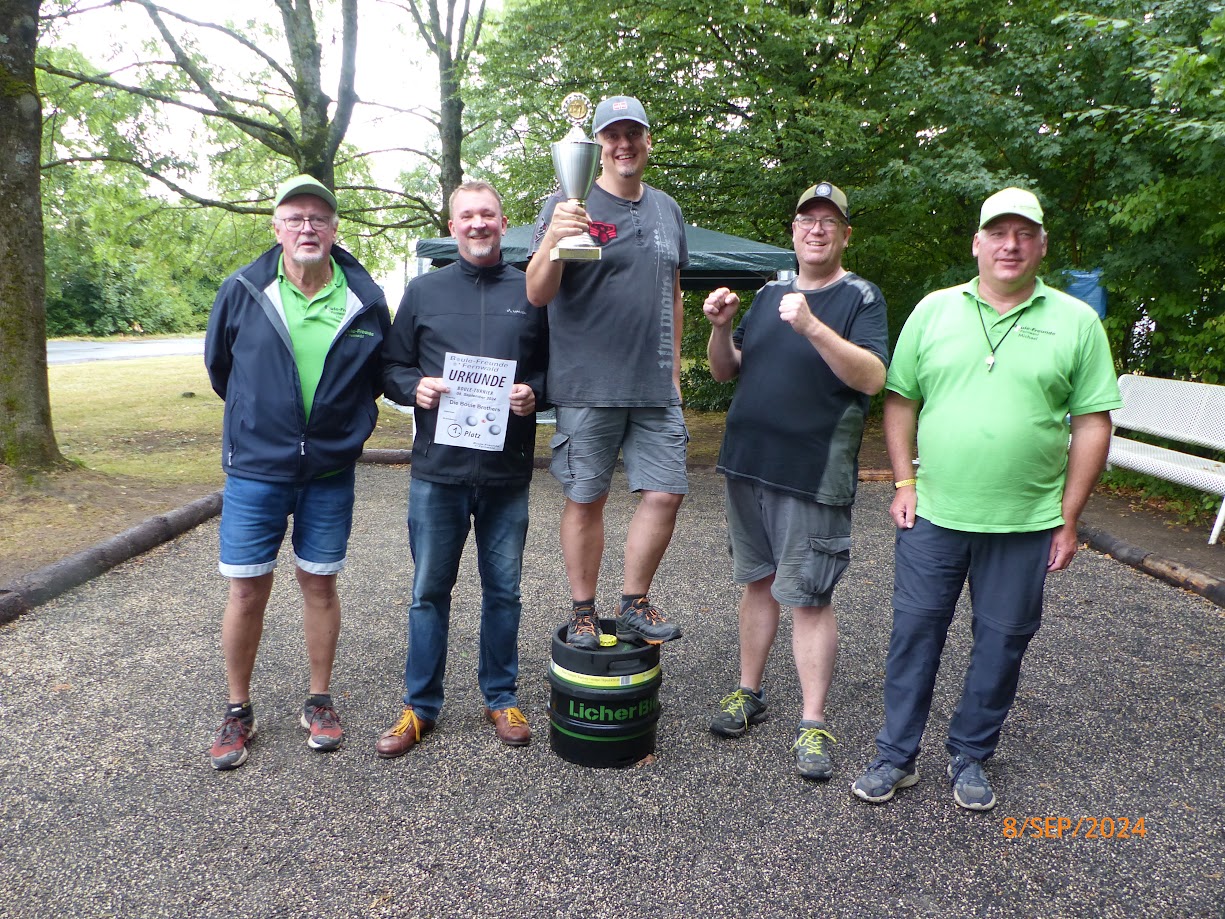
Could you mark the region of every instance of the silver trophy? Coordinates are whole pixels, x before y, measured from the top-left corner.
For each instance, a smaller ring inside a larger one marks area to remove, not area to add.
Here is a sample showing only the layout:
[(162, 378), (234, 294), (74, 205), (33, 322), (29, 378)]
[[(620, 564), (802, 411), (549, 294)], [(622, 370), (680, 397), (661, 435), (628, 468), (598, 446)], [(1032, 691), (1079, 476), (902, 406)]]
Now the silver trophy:
[[(584, 94), (575, 92), (565, 97), (562, 104), (562, 114), (573, 126), (563, 139), (550, 145), (555, 173), (563, 195), (571, 202), (583, 206), (595, 179), (601, 158), (601, 145), (587, 138), (582, 127), (589, 119), (592, 111), (591, 102)], [(565, 238), (549, 252), (551, 260), (600, 260), (601, 248), (586, 234)]]

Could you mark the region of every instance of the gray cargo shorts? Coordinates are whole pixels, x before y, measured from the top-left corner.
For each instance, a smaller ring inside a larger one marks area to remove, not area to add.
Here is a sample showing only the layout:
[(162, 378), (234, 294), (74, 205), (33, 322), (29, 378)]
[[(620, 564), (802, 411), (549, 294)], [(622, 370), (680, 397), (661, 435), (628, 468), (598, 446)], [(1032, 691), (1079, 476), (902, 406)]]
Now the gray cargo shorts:
[(834, 588), (848, 567), (850, 558), (851, 507), (822, 504), (769, 488), (752, 481), (728, 477), (726, 483), (726, 512), (734, 581), (740, 584), (748, 584), (774, 574), (771, 595), (781, 604), (793, 607), (816, 607), (830, 605)]

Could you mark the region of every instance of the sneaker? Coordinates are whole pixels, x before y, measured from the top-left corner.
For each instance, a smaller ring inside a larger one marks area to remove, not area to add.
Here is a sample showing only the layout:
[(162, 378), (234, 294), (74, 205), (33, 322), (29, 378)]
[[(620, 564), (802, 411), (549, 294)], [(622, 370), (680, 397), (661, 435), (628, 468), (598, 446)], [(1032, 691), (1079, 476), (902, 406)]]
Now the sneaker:
[(640, 638), (650, 644), (659, 644), (682, 637), (680, 629), (666, 620), (662, 613), (644, 596), (636, 600), (622, 611), (616, 620), (618, 637), (624, 639)]
[(594, 606), (581, 606), (574, 609), (572, 616), (566, 630), (566, 643), (574, 647), (584, 650), (598, 650), (600, 646), (599, 639), (601, 630)]
[(381, 735), (376, 744), (376, 753), (382, 758), (394, 758), (404, 755), (421, 740), (422, 736), (434, 728), (436, 722), (419, 717), (411, 706), (406, 706), (396, 724)]
[(327, 752), (337, 750), (345, 736), (335, 709), (331, 704), (317, 704), (308, 700), (300, 718), (300, 725), (309, 731), (307, 745), (316, 751)]
[(886, 760), (878, 758), (871, 763), (866, 771), (852, 783), (851, 790), (854, 795), (864, 801), (876, 804), (885, 802), (891, 799), (897, 790), (910, 787), (917, 783), (919, 777), (916, 767), (912, 766), (908, 769), (898, 768)]
[(829, 732), (825, 723), (818, 721), (801, 721), (791, 750), (795, 755), (798, 774), (807, 779), (828, 780), (833, 775), (833, 761), (825, 745), (837, 743), (836, 739)]
[(743, 687), (738, 687), (733, 693), (724, 697), (719, 704), (719, 710), (712, 719), (709, 725), (711, 732), (725, 737), (736, 738), (744, 736), (749, 726), (765, 721), (767, 705), (763, 697), (759, 697)]
[(251, 741), (256, 732), (256, 722), (253, 716), (248, 719), (227, 715), (217, 733), (210, 750), (212, 765), (215, 770), (228, 770), (237, 768), (247, 761)]
[(996, 798), (989, 780), (984, 771), (981, 762), (958, 754), (951, 757), (947, 771), (956, 804), (965, 809), (975, 811), (988, 811), (996, 805)]

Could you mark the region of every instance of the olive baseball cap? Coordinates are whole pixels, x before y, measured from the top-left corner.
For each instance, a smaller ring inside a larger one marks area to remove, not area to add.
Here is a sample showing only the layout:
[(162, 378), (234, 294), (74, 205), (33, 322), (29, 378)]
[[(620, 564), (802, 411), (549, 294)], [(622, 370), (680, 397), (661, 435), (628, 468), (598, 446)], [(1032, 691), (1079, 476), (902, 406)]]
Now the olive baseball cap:
[(279, 205), (285, 200), (298, 195), (309, 194), (324, 200), (335, 212), (337, 208), (337, 200), (333, 192), (316, 179), (308, 175), (298, 175), (287, 180), (278, 187), (274, 202), (274, 207)]
[(623, 120), (634, 121), (649, 130), (650, 126), (644, 107), (638, 99), (628, 96), (619, 95), (610, 97), (603, 100), (597, 105), (593, 121), (593, 134), (598, 134), (609, 125), (615, 122)]
[(800, 197), (795, 209), (797, 214), (808, 203), (817, 199), (823, 199), (831, 202), (849, 223), (849, 209), (847, 196), (843, 191), (828, 182), (819, 182), (806, 190)]
[(992, 195), (985, 200), (981, 207), (979, 229), (984, 227), (993, 220), (1004, 215), (1018, 215), (1039, 225), (1043, 225), (1044, 215), (1041, 205), (1034, 193), (1015, 187), (1008, 187)]

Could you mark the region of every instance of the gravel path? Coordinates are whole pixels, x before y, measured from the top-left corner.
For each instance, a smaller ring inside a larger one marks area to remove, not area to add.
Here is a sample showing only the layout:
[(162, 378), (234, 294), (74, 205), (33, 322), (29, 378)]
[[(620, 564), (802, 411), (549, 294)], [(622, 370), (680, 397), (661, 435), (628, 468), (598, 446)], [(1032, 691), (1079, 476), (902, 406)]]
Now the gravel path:
[[(917, 785), (881, 808), (853, 802), (846, 787), (869, 758), (879, 721), (892, 565), (888, 482), (861, 485), (852, 568), (837, 592), (842, 646), (830, 705), (837, 766), (834, 781), (814, 785), (795, 776), (787, 753), (800, 705), (786, 625), (781, 629), (766, 685), (773, 716), (740, 741), (724, 741), (705, 730), (711, 706), (736, 683), (736, 589), (729, 580), (719, 476), (698, 471), (652, 597), (687, 629), (685, 639), (664, 649), (663, 713), (654, 763), (626, 771), (584, 770), (550, 753), (547, 726), (549, 634), (567, 600), (556, 533), (561, 498), (552, 477), (538, 473), (523, 592), (520, 699), (537, 735), (530, 748), (504, 749), (483, 722), (475, 683), (477, 586), (470, 550), (453, 613), (446, 707), (436, 732), (401, 761), (379, 761), (372, 746), (400, 709), (409, 567), (404, 521), (407, 469), (362, 465), (350, 564), (341, 581), (345, 620), (333, 688), (349, 738), (338, 754), (309, 752), (296, 721), (307, 683), (296, 592), (285, 557), (268, 615), (253, 693), (261, 728), (247, 766), (223, 775), (209, 768), (207, 750), (225, 694), (217, 631), (227, 583), (215, 572), (216, 519), (0, 627), (0, 714), (10, 746), (0, 776), (0, 917), (375, 917), (1012, 916), (1221, 916), (1225, 911), (1225, 772), (1225, 618), (1222, 609), (1089, 550), (1048, 583), (1046, 620), (1028, 658), (1019, 698), (991, 771), (1001, 805), (986, 815), (955, 809), (943, 779), (943, 736), (966, 662), (969, 616), (960, 615), (951, 634)], [(609, 546), (599, 600), (609, 606), (619, 584), (619, 550), (632, 505), (619, 478), (608, 507)], [(1113, 833), (1143, 817), (1144, 837), (1088, 839), (1084, 818), (1113, 818)], [(1029, 818), (1068, 818), (1062, 838), (1008, 837)]]

